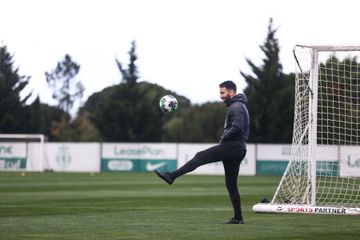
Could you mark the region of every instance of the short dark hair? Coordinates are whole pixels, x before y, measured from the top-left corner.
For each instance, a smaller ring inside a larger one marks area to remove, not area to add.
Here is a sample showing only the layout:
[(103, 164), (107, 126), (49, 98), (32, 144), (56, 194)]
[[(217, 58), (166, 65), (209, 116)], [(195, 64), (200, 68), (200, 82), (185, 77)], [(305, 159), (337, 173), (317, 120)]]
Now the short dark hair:
[(228, 80), (223, 82), (218, 86), (222, 88), (224, 87), (229, 90), (234, 90), (235, 93), (237, 90), (236, 84), (232, 81), (230, 80)]

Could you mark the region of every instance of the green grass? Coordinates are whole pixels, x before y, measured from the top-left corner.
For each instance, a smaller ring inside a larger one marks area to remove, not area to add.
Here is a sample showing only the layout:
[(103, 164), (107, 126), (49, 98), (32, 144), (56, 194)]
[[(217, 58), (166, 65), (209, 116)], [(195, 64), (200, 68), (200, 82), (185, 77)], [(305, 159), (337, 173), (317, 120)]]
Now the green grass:
[(280, 179), (276, 177), (259, 176), (255, 177), (238, 177), (245, 221), (245, 225), (227, 225), (222, 223), (232, 216), (232, 208), (224, 184), (223, 176), (202, 176), (188, 175), (178, 179), (172, 187), (164, 183), (153, 174), (131, 174), (127, 173), (90, 175), (83, 173), (26, 173), (25, 177), (18, 173), (2, 173), (0, 175), (0, 239), (104, 239), (152, 239), (156, 240), (167, 239), (198, 239), (223, 239), (324, 239), (329, 240), (334, 239), (360, 239), (360, 219), (356, 216), (302, 215), (270, 214), (257, 214), (252, 212), (251, 207), (263, 197), (271, 198)]

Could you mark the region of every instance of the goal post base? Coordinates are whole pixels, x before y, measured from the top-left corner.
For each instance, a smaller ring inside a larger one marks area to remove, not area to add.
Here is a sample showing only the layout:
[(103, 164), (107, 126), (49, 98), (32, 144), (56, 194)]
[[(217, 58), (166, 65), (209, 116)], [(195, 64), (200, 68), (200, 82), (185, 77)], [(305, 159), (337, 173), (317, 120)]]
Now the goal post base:
[(261, 203), (257, 204), (253, 206), (253, 211), (259, 213), (285, 213), (308, 214), (318, 214), (339, 215), (360, 215), (360, 208), (353, 208), (331, 207), (304, 205), (279, 204)]

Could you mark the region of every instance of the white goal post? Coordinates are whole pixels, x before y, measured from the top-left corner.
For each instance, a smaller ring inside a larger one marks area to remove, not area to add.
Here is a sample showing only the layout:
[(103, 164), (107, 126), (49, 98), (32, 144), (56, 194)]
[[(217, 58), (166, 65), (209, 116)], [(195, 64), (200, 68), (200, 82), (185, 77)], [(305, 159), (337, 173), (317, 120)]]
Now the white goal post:
[(296, 45), (293, 50), (296, 65), (294, 123), (291, 156), (290, 160), (274, 195), (270, 203), (260, 203), (253, 206), (255, 212), (293, 213), (349, 215), (360, 215), (360, 46), (312, 46)]
[(45, 138), (43, 134), (0, 134), (0, 171), (43, 171), (45, 167), (44, 164), (44, 144)]

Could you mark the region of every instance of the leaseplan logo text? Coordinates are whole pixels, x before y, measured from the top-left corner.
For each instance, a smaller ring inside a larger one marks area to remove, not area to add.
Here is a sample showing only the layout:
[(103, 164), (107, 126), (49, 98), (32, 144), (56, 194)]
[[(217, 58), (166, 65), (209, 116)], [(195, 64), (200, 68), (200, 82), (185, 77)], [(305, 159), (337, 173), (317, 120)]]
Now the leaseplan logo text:
[(153, 171), (166, 165), (168, 163), (164, 162), (154, 163), (148, 162), (146, 165), (146, 170), (149, 171)]
[(145, 146), (141, 148), (123, 148), (116, 146), (114, 148), (114, 155), (117, 156), (143, 156), (147, 155), (152, 156), (159, 156), (164, 154), (164, 150), (162, 149), (157, 149), (146, 146)]

